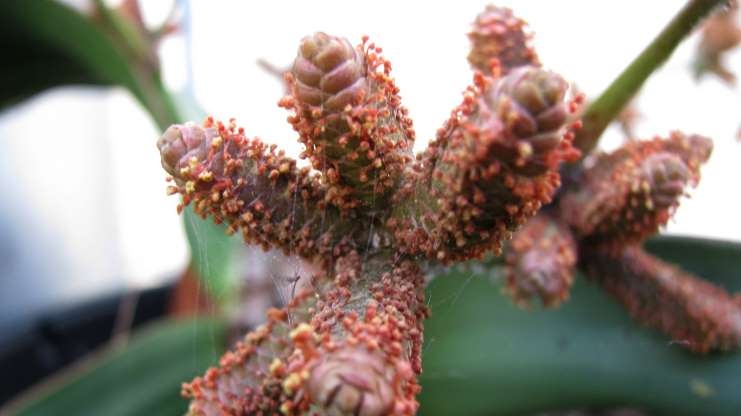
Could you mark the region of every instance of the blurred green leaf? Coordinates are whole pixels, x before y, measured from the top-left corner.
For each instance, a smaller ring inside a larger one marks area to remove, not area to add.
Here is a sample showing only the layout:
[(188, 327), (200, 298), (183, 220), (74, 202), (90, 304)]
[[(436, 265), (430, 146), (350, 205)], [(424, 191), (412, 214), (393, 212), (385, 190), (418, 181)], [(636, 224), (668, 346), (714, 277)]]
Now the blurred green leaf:
[[(194, 213), (190, 205), (183, 212), (183, 218), (191, 254), (191, 266), (195, 268), (199, 278), (206, 287), (213, 300), (222, 305), (230, 302), (237, 294), (235, 290), (239, 278), (235, 265), (235, 257), (243, 246), (242, 240), (235, 236), (226, 236), (226, 226), (214, 224), (211, 220), (204, 220)], [(198, 122), (204, 120), (207, 114), (192, 95), (186, 92), (182, 92), (174, 95), (178, 111), (187, 120)]]
[(197, 272), (199, 278), (206, 288), (212, 299), (222, 305), (230, 302), (238, 294), (235, 290), (238, 277), (234, 259), (238, 251), (242, 246), (241, 241), (234, 237), (230, 237), (225, 234), (225, 225), (215, 225), (211, 220), (204, 220), (197, 216), (189, 205), (183, 212), (183, 218), (191, 254), (191, 264)]
[[(500, 285), (487, 277), (459, 273), (435, 279), (427, 292), (434, 316), (426, 323), (425, 370), (422, 377), (421, 415), (518, 415), (553, 409), (631, 405), (650, 411), (652, 415), (737, 415), (741, 404), (741, 354), (692, 355), (655, 331), (637, 326), (618, 305), (596, 287), (583, 281), (577, 283), (570, 301), (556, 311), (521, 311), (500, 293)], [(223, 351), (224, 325), (211, 320), (183, 323), (163, 322), (135, 336), (126, 350), (112, 352), (49, 384), (41, 393), (27, 399), (15, 408), (23, 415), (70, 414), (79, 415), (98, 415), (181, 414), (187, 403), (178, 396), (180, 383), (202, 372)], [(741, 246), (698, 239), (660, 238), (648, 243), (649, 249), (732, 290), (741, 289), (741, 280), (735, 277), (741, 259)]]
[[(433, 316), (426, 324), (421, 415), (514, 415), (554, 409), (631, 405), (650, 411), (652, 415), (738, 415), (741, 408), (741, 354), (733, 353), (699, 356), (691, 354), (656, 331), (638, 326), (619, 305), (597, 287), (580, 278), (573, 290), (571, 300), (555, 311), (522, 311), (513, 306), (510, 300), (501, 294), (499, 282), (480, 275), (459, 273), (435, 279), (428, 290)], [(741, 246), (699, 239), (660, 238), (649, 243), (648, 248), (661, 256), (732, 290), (741, 289), (738, 271), (741, 265)]]
[[(49, 88), (71, 84), (115, 85), (127, 88), (144, 106), (162, 130), (174, 123), (181, 122), (180, 113), (188, 119), (202, 120), (206, 115), (191, 95), (182, 94), (172, 98), (162, 85), (157, 66), (152, 66), (143, 50), (147, 47), (126, 21), (99, 1), (95, 3), (100, 13), (99, 25), (108, 24), (103, 31), (92, 18), (53, 0), (40, 0), (26, 1), (11, 0), (0, 3), (0, 44), (3, 48), (6, 64), (0, 68), (0, 109), (17, 103)], [(232, 254), (236, 249), (235, 239), (229, 239), (224, 233), (224, 228), (198, 218), (188, 208), (183, 217), (192, 254), (192, 263), (213, 298), (219, 303), (228, 302), (236, 281)]]
[(0, 71), (0, 109), (16, 103), (48, 88), (69, 84), (95, 84), (120, 85), (126, 87), (139, 99), (143, 101), (143, 92), (135, 76), (131, 63), (127, 62), (125, 56), (116, 49), (110, 38), (97, 28), (90, 19), (75, 10), (53, 0), (35, 0), (31, 1), (9, 0), (0, 2), (0, 43), (4, 54), (3, 67)]
[(224, 325), (219, 322), (206, 320), (191, 321), (166, 321), (155, 324), (136, 334), (124, 350), (109, 350), (57, 376), (8, 409), (8, 413), (26, 416), (71, 415), (109, 416), (120, 415), (183, 415), (188, 403), (180, 395), (181, 383), (201, 374), (208, 365), (213, 365), (224, 348)]

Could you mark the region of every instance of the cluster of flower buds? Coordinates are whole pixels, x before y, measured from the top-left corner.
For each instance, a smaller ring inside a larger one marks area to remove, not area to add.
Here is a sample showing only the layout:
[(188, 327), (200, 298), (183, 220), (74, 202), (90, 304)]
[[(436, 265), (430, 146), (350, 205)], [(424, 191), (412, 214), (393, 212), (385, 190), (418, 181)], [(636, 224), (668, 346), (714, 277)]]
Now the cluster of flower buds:
[(177, 193), (199, 215), (227, 225), (227, 233), (241, 231), (246, 243), (276, 248), (314, 262), (321, 270), (284, 309), (269, 311), (267, 323), (249, 334), (213, 368), (183, 387), (183, 394), (191, 399), (190, 415), (250, 414), (323, 415), (414, 415), (417, 410), (424, 319), (430, 314), (424, 302), (423, 264), (448, 264), (500, 251), (504, 240), (516, 232), (507, 250), (507, 292), (520, 304), (530, 304), (535, 297), (549, 308), (567, 299), (577, 265), (608, 289), (639, 319), (685, 339), (698, 351), (736, 346), (740, 339), (739, 311), (725, 292), (679, 271), (642, 252), (636, 245), (667, 221), (687, 185), (695, 184), (712, 148), (709, 139), (675, 133), (670, 138), (630, 143), (612, 154), (600, 156), (558, 195), (561, 163), (579, 158), (571, 140), (580, 123), (572, 121), (581, 98), (567, 99), (568, 84), (559, 75), (541, 68), (524, 23), (508, 10), (489, 6), (474, 22), (470, 63), (479, 70), (463, 98), (423, 154), (411, 156), (414, 133), (381, 49), (366, 39), (356, 48), (344, 39), (319, 32), (303, 39), (287, 80), (289, 94), (279, 104), (293, 112), (289, 118), (312, 165), (302, 168), (275, 147), (248, 137), (234, 124), (207, 119), (203, 125), (188, 124), (169, 127), (158, 143), (164, 168), (171, 176), (170, 193)]
[[(575, 160), (579, 154), (572, 146), (573, 132), (579, 125), (572, 117), (581, 99), (567, 100), (568, 84), (556, 73), (540, 68), (528, 44), (529, 36), (510, 36), (508, 31), (522, 33), (523, 24), (504, 9), (488, 8), (476, 21), (474, 33), (502, 33), (508, 38), (505, 50), (493, 44), (488, 50), (484, 38), (474, 38), (472, 57), (487, 53), (487, 60), (497, 63), (502, 70), (489, 76), (479, 72), (474, 76), (474, 84), (465, 91), (463, 102), (453, 110), (450, 117), (412, 168), (407, 171), (394, 201), (396, 209), (389, 221), (399, 248), (408, 253), (423, 253), (431, 259), (445, 263), (480, 257), (488, 251), (500, 252), (502, 241), (534, 215), (542, 206), (550, 202), (560, 185), (559, 167), (562, 162)], [(520, 60), (507, 59), (518, 52), (529, 58)]]
[[(247, 137), (232, 121), (226, 124), (209, 119), (202, 125), (188, 124), (169, 127), (159, 142), (163, 166), (174, 182), (169, 192), (182, 194), (180, 209), (190, 204), (198, 215), (228, 224), (228, 232), (241, 232), (246, 242), (280, 249), (318, 263), (323, 270), (284, 310), (269, 312), (268, 323), (249, 335), (214, 368), (184, 387), (183, 393), (192, 399), (190, 414), (252, 414), (411, 415), (416, 412), (417, 376), (421, 371), (422, 323), (429, 313), (424, 303), (422, 260), (448, 263), (483, 255), (487, 250), (499, 250), (502, 240), (549, 202), (559, 186), (559, 163), (577, 156), (571, 145), (570, 116), (575, 104), (566, 100), (568, 84), (555, 73), (539, 68), (534, 52), (530, 48), (525, 61), (516, 59), (518, 44), (489, 48), (489, 60), (506, 59), (502, 78), (477, 73), (475, 81), (427, 150), (415, 158), (411, 154), (414, 132), (380, 48), (365, 40), (356, 48), (343, 38), (317, 33), (302, 40), (288, 79), (289, 93), (279, 104), (292, 112), (289, 121), (297, 132), (311, 166), (302, 168), (275, 147)], [(523, 31), (522, 21), (507, 22), (509, 29)], [(484, 38), (473, 41), (486, 50)], [(490, 18), (481, 24), (496, 25)]]
[(697, 352), (741, 347), (741, 305), (722, 289), (669, 265), (644, 251), (640, 246), (645, 239), (655, 234), (670, 219), (689, 186), (696, 186), (700, 178), (700, 168), (708, 159), (712, 151), (712, 141), (702, 136), (672, 132), (669, 137), (638, 141), (632, 140), (610, 153), (598, 153), (571, 171), (573, 182), (559, 191), (558, 203), (528, 223), (515, 234), (507, 249), (507, 283), (505, 290), (517, 304), (527, 306), (536, 295), (546, 307), (557, 306), (568, 297), (568, 291), (574, 278), (576, 263), (591, 280), (600, 284), (624, 306), (635, 319), (665, 332), (682, 345)]
[(579, 172), (579, 179), (561, 192), (558, 205), (539, 215), (516, 233), (508, 247), (506, 291), (518, 305), (529, 305), (532, 297), (538, 296), (546, 307), (556, 306), (568, 297), (568, 290), (575, 276), (575, 263), (589, 279), (598, 283), (621, 303), (636, 320), (665, 332), (681, 345), (696, 352), (733, 349), (741, 346), (741, 304), (723, 289), (668, 264), (645, 252), (641, 247), (643, 241), (658, 231), (671, 217), (687, 187), (696, 185), (700, 176), (699, 167), (709, 158), (713, 143), (705, 137), (674, 132), (667, 138), (628, 142), (612, 153), (596, 155), (590, 166)]

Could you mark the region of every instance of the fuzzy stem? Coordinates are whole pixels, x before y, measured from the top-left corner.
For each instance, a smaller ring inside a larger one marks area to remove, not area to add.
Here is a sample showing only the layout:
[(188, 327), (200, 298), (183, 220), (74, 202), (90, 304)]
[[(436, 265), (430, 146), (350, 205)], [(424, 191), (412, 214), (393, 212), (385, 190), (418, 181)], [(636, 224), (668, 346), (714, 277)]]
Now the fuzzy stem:
[(420, 268), (411, 261), (396, 259), (383, 252), (364, 258), (355, 251), (336, 259), (331, 270), (312, 279), (311, 288), (303, 291), (284, 309), (268, 312), (268, 323), (246, 336), (244, 342), (223, 356), (218, 367), (213, 368), (183, 387), (183, 394), (192, 398), (189, 415), (250, 414), (273, 414), (300, 415), (304, 414), (380, 416), (385, 415), (412, 415), (417, 409), (416, 395), (420, 390), (415, 378), (421, 371), (422, 321), (429, 315), (424, 304), (423, 279)]
[[(414, 414), (418, 406), (415, 397), (419, 390), (416, 377), (421, 371), (422, 323), (428, 314), (424, 301), (424, 279), (418, 265), (408, 260), (395, 259), (386, 252), (363, 258), (354, 251), (338, 260), (334, 268), (334, 281), (330, 288), (321, 294), (312, 322), (316, 332), (318, 354), (316, 358), (308, 357), (304, 366), (295, 366), (294, 375), (308, 369), (310, 374), (304, 387), (313, 408), (322, 408), (322, 414), (351, 414), (371, 416)], [(296, 402), (298, 408), (302, 403)]]
[(611, 121), (615, 118), (641, 87), (648, 77), (668, 59), (681, 41), (692, 32), (696, 25), (716, 7), (728, 0), (690, 0), (659, 34), (627, 67), (607, 88), (601, 95), (588, 106), (582, 118), (583, 128), (577, 132), (574, 144), (585, 155), (595, 148), (601, 135)]
[[(354, 237), (349, 223), (342, 220), (336, 209), (327, 205), (327, 191), (316, 175), (312, 175), (309, 168), (297, 168), (295, 160), (287, 157), (273, 145), (269, 146), (257, 139), (248, 139), (233, 121), (226, 125), (209, 118), (202, 127), (191, 123), (170, 126), (158, 142), (164, 169), (171, 175), (175, 185), (169, 188), (170, 193), (179, 193), (184, 197), (181, 207), (193, 203), (195, 213), (204, 218), (211, 215), (216, 223), (228, 222), (227, 234), (240, 230), (246, 242), (260, 245), (265, 248), (273, 247), (311, 259), (316, 256), (331, 255), (339, 249), (339, 245)], [(356, 236), (361, 242), (366, 238)]]
[(645, 324), (659, 329), (670, 335), (677, 342), (693, 351), (705, 353), (711, 350), (728, 350), (737, 348), (741, 343), (741, 308), (735, 299), (723, 289), (650, 255), (637, 246), (628, 246), (618, 251), (601, 249), (594, 250), (582, 249), (583, 269), (589, 277), (599, 283), (625, 307), (635, 319)]

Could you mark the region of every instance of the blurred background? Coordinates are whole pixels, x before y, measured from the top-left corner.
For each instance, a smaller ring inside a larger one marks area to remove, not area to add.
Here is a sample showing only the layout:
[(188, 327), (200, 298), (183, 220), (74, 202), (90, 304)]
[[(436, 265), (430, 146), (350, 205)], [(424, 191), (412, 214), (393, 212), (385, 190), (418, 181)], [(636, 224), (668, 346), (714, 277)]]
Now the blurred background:
[[(155, 143), (161, 130), (126, 88), (119, 87), (65, 86), (43, 92), (0, 112), (0, 327), (0, 352), (4, 341), (33, 330), (42, 316), (91, 300), (124, 292), (152, 290), (174, 282), (187, 266), (190, 257), (182, 218), (176, 214), (177, 197), (165, 197), (165, 183)], [(320, 30), (346, 36), (355, 43), (365, 34), (384, 49), (417, 131), (416, 149), (422, 149), (461, 98), (461, 92), (472, 79), (467, 61), (469, 24), (486, 3), (479, 1), (435, 2), (372, 1), (264, 2), (164, 0), (140, 2), (143, 20), (148, 28), (157, 28), (170, 18), (176, 29), (162, 38), (157, 49), (165, 88), (183, 96), (194, 97), (200, 108), (220, 119), (236, 118), (249, 134), (280, 145), (295, 156), (301, 151), (286, 120), (287, 113), (275, 105), (283, 93), (282, 81), (257, 63), (259, 59), (283, 69), (292, 61), (300, 37)], [(736, 181), (741, 177), (741, 145), (737, 137), (741, 119), (741, 92), (714, 76), (695, 81), (690, 67), (698, 43), (697, 34), (681, 45), (671, 59), (649, 80), (633, 105), (640, 115), (635, 124), (636, 138), (649, 138), (676, 129), (704, 134), (715, 139), (715, 152), (704, 170), (702, 183), (684, 203), (665, 233), (741, 241), (741, 198)], [(535, 30), (535, 43), (544, 65), (561, 73), (589, 97), (597, 96), (680, 8), (684, 1), (647, 2), (639, 0), (612, 2), (522, 0), (498, 1), (498, 5), (513, 7)], [(271, 253), (244, 258), (241, 266), (248, 269), (266, 258), (274, 269), (287, 260)], [(601, 143), (611, 149), (626, 139), (618, 127), (610, 127)], [(63, 1), (88, 15), (94, 9), (90, 1)], [(726, 55), (727, 66), (741, 69), (741, 50)], [(109, 7), (119, 7), (122, 1), (105, 1)]]

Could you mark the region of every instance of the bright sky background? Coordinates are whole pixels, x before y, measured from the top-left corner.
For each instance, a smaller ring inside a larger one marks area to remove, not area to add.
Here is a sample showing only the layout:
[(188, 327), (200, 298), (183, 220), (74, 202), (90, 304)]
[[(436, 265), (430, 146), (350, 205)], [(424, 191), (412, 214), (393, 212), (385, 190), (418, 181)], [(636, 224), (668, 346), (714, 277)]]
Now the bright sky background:
[[(78, 88), (66, 88), (45, 94), (0, 116), (0, 190), (11, 203), (3, 214), (14, 220), (17, 232), (31, 249), (20, 253), (28, 265), (54, 273), (57, 287), (46, 295), (35, 289), (50, 282), (29, 279), (24, 286), (42, 301), (44, 297), (83, 296), (103, 288), (145, 287), (181, 270), (188, 256), (179, 219), (175, 214), (176, 197), (165, 197), (165, 185), (155, 145), (157, 129), (126, 92)], [(191, 45), (194, 89), (202, 107), (218, 118), (236, 117), (249, 133), (279, 144), (296, 155), (300, 150), (286, 121), (287, 113), (275, 105), (282, 94), (282, 84), (254, 64), (259, 57), (283, 67), (291, 63), (300, 38), (317, 30), (344, 35), (356, 44), (364, 33), (383, 48), (417, 129), (417, 148), (422, 148), (461, 98), (461, 92), (472, 78), (467, 62), (469, 24), (486, 3), (481, 1), (432, 2), (372, 1), (195, 1), (191, 5), (192, 36), (175, 36), (164, 42), (162, 52), (166, 81), (175, 90), (187, 85), (187, 44)], [(741, 177), (741, 145), (734, 137), (741, 122), (741, 93), (709, 77), (696, 85), (689, 72), (690, 59), (698, 38), (694, 37), (680, 47), (671, 60), (649, 80), (636, 105), (644, 116), (636, 130), (643, 139), (675, 129), (713, 136), (716, 148), (700, 186), (683, 204), (667, 232), (741, 241), (741, 195), (737, 182)], [(679, 1), (653, 1), (522, 0), (501, 2), (529, 21), (536, 34), (535, 43), (544, 65), (561, 73), (589, 95), (598, 94), (648, 42), (685, 2)], [(155, 23), (167, 13), (168, 2), (145, 2), (147, 19)], [(623, 139), (613, 128), (606, 135), (606, 146), (613, 147)], [(741, 52), (730, 54), (728, 64), (741, 73)]]

